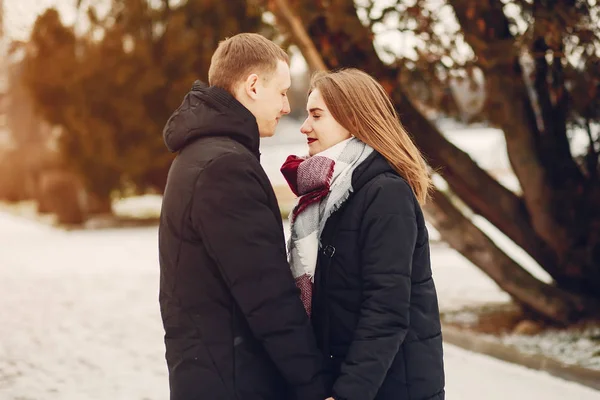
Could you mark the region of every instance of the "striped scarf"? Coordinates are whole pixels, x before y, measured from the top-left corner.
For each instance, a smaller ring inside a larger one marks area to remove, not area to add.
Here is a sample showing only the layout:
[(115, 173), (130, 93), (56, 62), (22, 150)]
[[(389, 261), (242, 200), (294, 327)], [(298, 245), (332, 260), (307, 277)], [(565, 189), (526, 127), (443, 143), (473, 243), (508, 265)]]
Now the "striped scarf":
[(352, 192), (351, 180), (355, 168), (363, 162), (373, 151), (371, 147), (355, 138), (350, 138), (324, 151), (309, 158), (303, 158), (295, 156), (289, 156), (283, 165), (281, 170), (291, 189), (298, 198), (290, 216), (291, 228), (291, 235), (288, 247), (288, 254), (289, 262), (296, 284), (300, 288), (302, 301), (308, 315), (311, 315), (311, 303), (315, 272), (319, 247), (319, 239), (328, 217), (339, 208), (345, 202)]

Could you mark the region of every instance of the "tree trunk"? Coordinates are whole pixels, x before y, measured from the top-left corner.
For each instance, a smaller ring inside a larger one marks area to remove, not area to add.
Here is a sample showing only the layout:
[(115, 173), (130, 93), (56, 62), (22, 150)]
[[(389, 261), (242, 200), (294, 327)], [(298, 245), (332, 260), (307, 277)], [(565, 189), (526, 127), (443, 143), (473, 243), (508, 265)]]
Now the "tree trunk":
[[(594, 279), (598, 274), (598, 256), (590, 257), (595, 245), (588, 237), (591, 231), (589, 222), (600, 218), (589, 198), (583, 195), (586, 184), (579, 168), (572, 158), (566, 133), (567, 111), (567, 93), (560, 58), (555, 58), (551, 72), (545, 58), (548, 49), (538, 27), (546, 21), (535, 21), (534, 34), (539, 35), (534, 38), (532, 51), (535, 61), (535, 78), (533, 84), (536, 93), (541, 125), (536, 125), (533, 101), (527, 90), (527, 86), (520, 63), (517, 46), (511, 33), (501, 3), (490, 0), (476, 3), (463, 0), (454, 0), (452, 4), (466, 40), (480, 61), (486, 79), (489, 115), (490, 120), (504, 131), (509, 159), (523, 190), (523, 196), (535, 231), (552, 250), (556, 257), (556, 263), (540, 263), (556, 280), (558, 285), (574, 290), (596, 293), (600, 290), (600, 279)], [(535, 18), (551, 11), (554, 2), (534, 1), (533, 14)], [(494, 51), (500, 46), (506, 48), (512, 42), (513, 53)], [(556, 104), (550, 100), (552, 89)], [(564, 50), (560, 46), (554, 52)], [(547, 81), (552, 80), (552, 88)]]
[(532, 227), (529, 214), (523, 201), (493, 178), (485, 171), (475, 164), (468, 154), (450, 143), (438, 130), (435, 126), (422, 115), (401, 90), (395, 90), (391, 95), (398, 111), (402, 111), (402, 120), (411, 132), (415, 132), (414, 139), (418, 146), (428, 157), (429, 164), (443, 176), (457, 196), (477, 214), (485, 218), (530, 255), (556, 279), (562, 279), (563, 272), (557, 266), (555, 252), (538, 236)]
[(433, 200), (424, 207), (428, 219), (450, 245), (485, 272), (489, 276), (505, 291), (515, 299), (535, 312), (549, 319), (566, 324), (572, 322), (597, 310), (598, 304), (594, 304), (591, 300), (566, 292), (561, 289), (544, 283), (537, 279), (517, 264), (501, 250), (480, 230), (457, 209), (444, 194), (437, 192), (433, 194)]
[(312, 70), (325, 70), (326, 67), (322, 59), (319, 55), (312, 41), (303, 27), (302, 22), (293, 12), (286, 0), (274, 0), (275, 7), (272, 8), (276, 13), (277, 18), (281, 21), (285, 21), (286, 29), (291, 32), (295, 40), (296, 45), (299, 47), (307, 62)]
[(56, 215), (58, 223), (68, 225), (78, 225), (84, 223), (86, 216), (86, 211), (83, 206), (82, 198), (83, 190), (81, 183), (77, 178), (74, 173), (66, 170), (52, 170), (44, 172), (40, 177), (39, 187), (39, 204), (47, 207), (48, 211)]
[(85, 197), (86, 197), (85, 201), (86, 209), (87, 213), (91, 215), (112, 214), (112, 199), (108, 196), (99, 196), (88, 192)]

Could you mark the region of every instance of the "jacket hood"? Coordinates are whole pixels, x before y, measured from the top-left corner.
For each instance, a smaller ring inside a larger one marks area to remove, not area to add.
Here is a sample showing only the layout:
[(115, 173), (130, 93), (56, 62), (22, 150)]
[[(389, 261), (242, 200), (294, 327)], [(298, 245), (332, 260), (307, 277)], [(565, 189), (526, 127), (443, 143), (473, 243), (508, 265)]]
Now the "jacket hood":
[(209, 86), (197, 80), (191, 90), (184, 98), (183, 102), (168, 120), (163, 130), (164, 141), (169, 151), (178, 152), (190, 143), (202, 137), (230, 137), (243, 145), (253, 152), (258, 158), (260, 141), (258, 127), (254, 115), (230, 94), (226, 90), (213, 86)]

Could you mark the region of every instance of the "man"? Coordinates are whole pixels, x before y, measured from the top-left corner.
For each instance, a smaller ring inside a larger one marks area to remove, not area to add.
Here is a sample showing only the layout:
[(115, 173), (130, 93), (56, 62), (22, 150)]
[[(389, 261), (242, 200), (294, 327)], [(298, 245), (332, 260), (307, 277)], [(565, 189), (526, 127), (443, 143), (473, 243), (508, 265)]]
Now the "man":
[(209, 73), (209, 87), (196, 83), (167, 123), (163, 133), (168, 150), (179, 153), (171, 167), (163, 200), (159, 233), (159, 245), (161, 276), (159, 297), (165, 334), (166, 356), (169, 372), (171, 400), (282, 400), (287, 398), (324, 400), (326, 396), (322, 364), (312, 331), (288, 266), (281, 219), (275, 196), (269, 181), (259, 162), (259, 138), (272, 136), (281, 117), (290, 112), (287, 92), (290, 86), (289, 60), (287, 54), (272, 42), (257, 34), (241, 34), (221, 42), (212, 58)]

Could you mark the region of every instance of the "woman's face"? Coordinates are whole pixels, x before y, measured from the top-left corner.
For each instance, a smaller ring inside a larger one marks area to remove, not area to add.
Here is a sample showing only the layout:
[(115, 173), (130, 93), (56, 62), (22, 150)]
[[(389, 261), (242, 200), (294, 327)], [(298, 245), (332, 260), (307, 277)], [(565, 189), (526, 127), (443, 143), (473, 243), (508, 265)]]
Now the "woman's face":
[(306, 107), (308, 115), (300, 130), (307, 138), (310, 156), (317, 154), (351, 137), (350, 132), (337, 122), (329, 112), (321, 95), (318, 90), (313, 90), (309, 96)]

